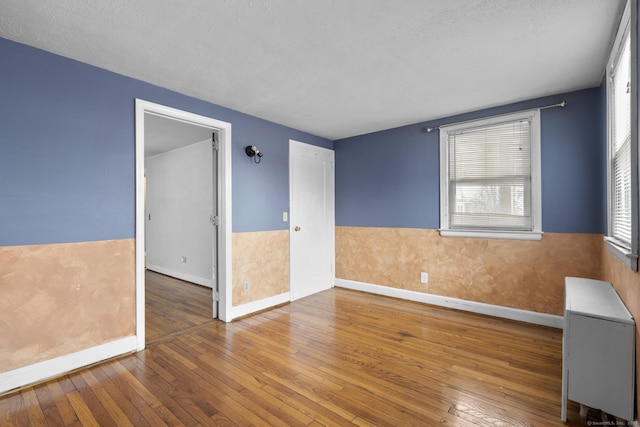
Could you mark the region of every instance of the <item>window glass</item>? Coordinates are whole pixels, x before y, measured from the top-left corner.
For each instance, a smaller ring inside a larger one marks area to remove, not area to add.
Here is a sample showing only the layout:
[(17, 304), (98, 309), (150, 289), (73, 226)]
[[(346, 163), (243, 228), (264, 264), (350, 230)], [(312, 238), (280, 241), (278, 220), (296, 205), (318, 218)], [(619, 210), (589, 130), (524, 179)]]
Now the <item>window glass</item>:
[(443, 172), (441, 205), (441, 230), (459, 230), (501, 232), (539, 232), (539, 149), (539, 112), (535, 110), (444, 127), (441, 128), (441, 167)]

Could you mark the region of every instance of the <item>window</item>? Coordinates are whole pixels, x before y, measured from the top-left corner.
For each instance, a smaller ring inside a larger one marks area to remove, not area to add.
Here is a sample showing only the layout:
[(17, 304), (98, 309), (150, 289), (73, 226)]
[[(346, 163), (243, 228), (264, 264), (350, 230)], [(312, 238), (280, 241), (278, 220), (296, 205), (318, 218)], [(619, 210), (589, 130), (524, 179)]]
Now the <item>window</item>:
[(457, 236), (537, 240), (541, 239), (540, 172), (539, 109), (453, 125), (440, 128), (441, 196), (441, 236)]
[(635, 271), (637, 271), (637, 196), (638, 192), (637, 177), (637, 138), (636, 131), (632, 129), (632, 112), (636, 109), (634, 100), (635, 84), (632, 84), (632, 59), (629, 6), (627, 4), (607, 67), (607, 171), (608, 227), (606, 239), (609, 249)]

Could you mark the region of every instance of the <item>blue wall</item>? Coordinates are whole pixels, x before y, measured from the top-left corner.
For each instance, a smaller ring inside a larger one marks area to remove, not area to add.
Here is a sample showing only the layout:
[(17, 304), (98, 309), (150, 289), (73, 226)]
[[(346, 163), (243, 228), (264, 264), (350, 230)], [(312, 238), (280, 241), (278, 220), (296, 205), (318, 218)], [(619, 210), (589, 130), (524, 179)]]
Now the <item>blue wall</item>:
[[(439, 228), (439, 177), (438, 132), (424, 133), (422, 127), (450, 123), (540, 106), (567, 100), (567, 107), (542, 110), (542, 154), (543, 232), (566, 232), (603, 233), (605, 229), (604, 156), (604, 90), (599, 87), (436, 120), (331, 142), (299, 131), (4, 39), (0, 39), (0, 174), (0, 246), (104, 240), (134, 237), (135, 212), (134, 159), (134, 99), (138, 98), (207, 116), (232, 123), (233, 146), (232, 150), (233, 228), (234, 232), (288, 229), (281, 212), (288, 211), (288, 139), (294, 139), (336, 150), (336, 224), (352, 226), (403, 227), (435, 229)], [(244, 145), (258, 145), (265, 155), (260, 165), (253, 164), (243, 151)]]
[[(244, 114), (152, 85), (4, 39), (0, 39), (0, 216), (0, 246), (107, 240), (135, 237), (135, 176), (134, 99), (139, 98), (232, 123), (233, 148), (232, 153), (233, 231), (259, 231), (287, 229), (289, 225), (282, 222), (282, 211), (288, 211), (288, 139), (294, 139), (332, 149), (331, 141)], [(256, 144), (265, 154), (260, 165), (251, 164), (242, 147)]]
[(566, 99), (567, 107), (546, 109), (541, 111), (542, 200), (542, 231), (573, 233), (603, 233), (605, 217), (602, 207), (605, 203), (604, 176), (605, 142), (603, 138), (603, 89), (595, 88), (532, 100), (504, 106), (335, 141), (336, 171), (336, 224), (340, 226), (389, 227), (439, 229), (439, 132), (422, 132), (423, 127), (436, 126), (554, 104)]

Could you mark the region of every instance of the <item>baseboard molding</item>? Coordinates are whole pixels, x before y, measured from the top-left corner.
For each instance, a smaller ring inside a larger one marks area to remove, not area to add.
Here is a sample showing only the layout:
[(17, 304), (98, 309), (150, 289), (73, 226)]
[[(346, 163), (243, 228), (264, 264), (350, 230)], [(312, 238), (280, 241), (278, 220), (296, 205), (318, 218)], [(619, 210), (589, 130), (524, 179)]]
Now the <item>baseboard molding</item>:
[(170, 269), (162, 267), (156, 265), (148, 264), (146, 268), (152, 271), (179, 279), (207, 287), (211, 288), (215, 287), (212, 279), (207, 279), (200, 277), (183, 273)]
[(137, 347), (137, 340), (136, 336), (131, 336), (93, 347), (63, 356), (40, 362), (24, 367), (2, 373), (0, 373), (0, 395), (11, 390), (49, 379), (79, 368), (104, 360), (120, 355), (136, 351)]
[(350, 289), (419, 302), (476, 313), (514, 320), (561, 329), (563, 328), (563, 317), (561, 316), (547, 314), (501, 306), (430, 294), (378, 285), (336, 278), (334, 286)]
[(290, 293), (287, 292), (256, 301), (232, 307), (232, 314), (231, 318), (234, 319), (241, 317), (263, 310), (282, 304), (290, 302)]

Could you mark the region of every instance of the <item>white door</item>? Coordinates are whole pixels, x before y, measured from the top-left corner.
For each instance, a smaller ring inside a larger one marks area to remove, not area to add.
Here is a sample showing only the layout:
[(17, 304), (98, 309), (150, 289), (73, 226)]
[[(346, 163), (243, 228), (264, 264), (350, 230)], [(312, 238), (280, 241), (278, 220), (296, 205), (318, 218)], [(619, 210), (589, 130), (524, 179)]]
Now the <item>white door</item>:
[(291, 140), (289, 146), (290, 192), (290, 285), (291, 301), (331, 288), (334, 280), (334, 151)]
[(220, 222), (219, 200), (220, 198), (220, 183), (218, 179), (219, 151), (219, 134), (216, 132), (212, 132), (212, 174), (211, 176), (213, 193), (210, 219), (212, 232), (212, 276), (213, 284), (212, 288), (213, 292), (212, 303), (212, 318), (218, 318), (219, 292), (218, 269), (219, 258), (218, 255), (218, 229)]

